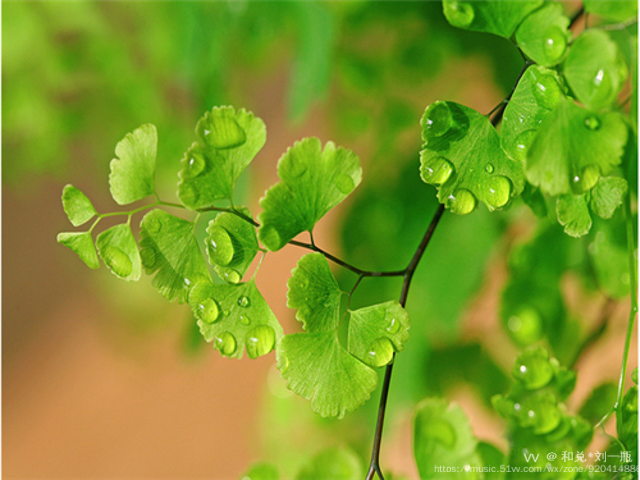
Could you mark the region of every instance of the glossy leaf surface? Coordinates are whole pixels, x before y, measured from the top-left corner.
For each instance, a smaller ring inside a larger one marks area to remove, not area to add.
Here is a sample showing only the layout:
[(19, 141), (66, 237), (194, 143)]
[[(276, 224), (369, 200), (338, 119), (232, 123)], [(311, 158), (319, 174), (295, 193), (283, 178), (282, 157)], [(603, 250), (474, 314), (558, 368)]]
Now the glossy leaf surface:
[(123, 279), (129, 281), (136, 281), (140, 279), (142, 268), (140, 255), (138, 251), (138, 247), (128, 224), (119, 224), (108, 229), (100, 233), (96, 239), (96, 245), (100, 256), (111, 272)]
[(62, 197), (63, 208), (70, 222), (76, 227), (85, 223), (96, 215), (97, 213), (89, 199), (77, 188), (71, 185), (66, 185), (63, 190)]
[(563, 12), (563, 6), (559, 3), (547, 3), (541, 8), (527, 16), (516, 30), (515, 37), (518, 45), (525, 55), (540, 65), (548, 67), (556, 65), (563, 59), (571, 36), (567, 29), (570, 22)]
[(62, 244), (74, 251), (89, 268), (95, 269), (99, 268), (99, 262), (93, 240), (90, 232), (65, 232), (57, 234), (57, 242)]

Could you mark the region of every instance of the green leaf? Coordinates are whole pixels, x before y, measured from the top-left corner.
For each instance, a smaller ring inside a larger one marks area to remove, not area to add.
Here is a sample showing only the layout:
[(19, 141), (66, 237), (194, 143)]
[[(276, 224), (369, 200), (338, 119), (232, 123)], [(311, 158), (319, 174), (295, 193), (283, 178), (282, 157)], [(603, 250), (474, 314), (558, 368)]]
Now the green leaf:
[(615, 165), (619, 165), (627, 137), (627, 130), (621, 115), (613, 112), (600, 114), (591, 113), (575, 104), (569, 99), (561, 99), (555, 109), (544, 119), (536, 136), (527, 151), (525, 171), (528, 181), (534, 185), (540, 187), (542, 191), (554, 196), (572, 192), (578, 194), (590, 190), (597, 182), (601, 175), (607, 175)]
[(638, 390), (637, 386), (632, 386), (627, 391), (622, 400), (616, 412), (617, 426), (617, 432), (619, 440), (623, 443), (627, 451), (631, 451), (634, 458), (634, 463), (637, 463), (638, 435)]
[(215, 107), (211, 112), (207, 112), (197, 123), (196, 130), (198, 140), (192, 144), (181, 160), (182, 168), (179, 173), (178, 194), (181, 202), (188, 208), (193, 210), (209, 206), (219, 199), (232, 199), (235, 184), (241, 174), (265, 144), (266, 140), (266, 129), (262, 120), (243, 109), (237, 111), (232, 107)]
[(614, 104), (628, 74), (628, 70), (615, 42), (614, 43), (606, 32), (593, 28), (584, 31), (573, 43), (563, 66), (564, 77), (579, 101), (591, 110), (600, 110)]
[(157, 148), (157, 131), (155, 126), (151, 124), (145, 124), (127, 135), (117, 145), (115, 151), (117, 157), (112, 160), (110, 166), (111, 171), (109, 180), (111, 195), (118, 204), (122, 205), (134, 202), (155, 193), (154, 182)]
[(454, 26), (468, 30), (491, 33), (507, 38), (512, 36), (516, 28), (527, 15), (542, 4), (542, 0), (524, 1), (506, 1), (498, 0), (477, 2), (444, 0), (443, 5), (444, 14), (448, 21)]
[(311, 232), (320, 218), (343, 200), (360, 183), (362, 174), (359, 159), (352, 151), (337, 147), (332, 142), (328, 142), (323, 151), (320, 141), (316, 138), (307, 138), (294, 144), (278, 161), (278, 174), (282, 181), (271, 187), (259, 203), (264, 210), (258, 217), (262, 225), (259, 229), (259, 237), (264, 246), (271, 251), (279, 250), (299, 233), (306, 231)]
[(268, 305), (258, 290), (253, 279), (248, 282), (236, 285), (215, 285), (207, 281), (197, 282), (189, 292), (189, 304), (196, 317), (202, 334), (208, 342), (213, 342), (214, 346), (223, 355), (238, 359), (242, 358), (245, 347), (248, 356), (255, 359), (271, 352), (283, 334), (282, 328)]
[(388, 364), (393, 357), (393, 353), (402, 351), (409, 336), (408, 330), (410, 325), (409, 317), (405, 309), (396, 301), (390, 301), (384, 303), (362, 308), (352, 312), (349, 320), (348, 350), (351, 354), (373, 367), (378, 367)]
[(247, 471), (241, 476), (241, 480), (279, 480), (278, 470), (275, 465), (268, 463), (256, 463)]
[(437, 199), (453, 212), (459, 214), (467, 214), (474, 210), (478, 200), (482, 201), (490, 211), (503, 207), (514, 197), (520, 194), (524, 187), (524, 180), (521, 164), (510, 160), (501, 149), (499, 136), (487, 117), (467, 107), (451, 102), (438, 101), (428, 106), (421, 120), (423, 145), (421, 153), (421, 177), (426, 183), (439, 186)]
[(590, 230), (592, 225), (592, 221), (587, 204), (586, 194), (578, 195), (566, 194), (568, 195), (562, 195), (557, 198), (556, 209), (557, 217), (560, 224), (563, 225), (565, 233), (573, 237), (580, 237), (586, 235)]
[(501, 146), (511, 159), (519, 161), (525, 161), (527, 151), (531, 144), (542, 121), (564, 96), (558, 75), (555, 71), (540, 66), (534, 65), (527, 69), (517, 86), (504, 112), (500, 136), (501, 140)]
[(194, 234), (194, 224), (174, 216), (162, 210), (156, 209), (145, 215), (141, 223), (140, 242), (142, 262), (146, 272), (150, 275), (157, 271), (152, 283), (155, 288), (166, 298), (170, 301), (176, 300), (180, 303), (184, 303), (187, 299), (189, 289), (198, 282), (205, 280), (210, 280), (210, 275)]
[(302, 257), (298, 262), (297, 266), (292, 271), (292, 277), (288, 280), (287, 306), (292, 309), (297, 309), (296, 316), (297, 320), (302, 322), (304, 329), (309, 332), (320, 332), (333, 331), (337, 328), (339, 321), (340, 305), (342, 294), (325, 257), (319, 253), (311, 253)]
[(486, 480), (502, 480), (505, 476), (505, 472), (500, 472), (500, 466), (506, 464), (506, 458), (505, 454), (492, 444), (485, 442), (479, 442), (477, 445), (476, 450), (485, 469), (486, 474), (484, 478)]
[(571, 37), (571, 32), (567, 31), (570, 21), (563, 13), (563, 5), (556, 3), (547, 3), (542, 7), (526, 17), (517, 29), (515, 36), (518, 46), (528, 57), (537, 63), (546, 67), (557, 65), (562, 59), (567, 49), (567, 45)]
[(353, 450), (347, 447), (331, 447), (321, 451), (310, 460), (300, 471), (296, 476), (296, 480), (318, 480), (322, 479), (341, 480), (359, 480), (364, 477), (364, 473), (360, 459)]
[(608, 412), (615, 403), (617, 394), (617, 389), (616, 384), (609, 382), (600, 385), (593, 390), (582, 406), (579, 411), (579, 415), (584, 418), (593, 425), (599, 422)]
[(418, 405), (413, 427), (414, 437), (414, 455), (421, 479), (440, 479), (445, 477), (435, 467), (450, 468), (454, 471), (447, 471), (446, 479), (481, 479), (477, 472), (463, 471), (465, 466), (476, 467), (481, 466), (476, 450), (477, 441), (473, 434), (468, 420), (463, 410), (455, 404), (447, 405), (447, 402), (441, 399), (430, 398), (423, 401)]
[[(223, 212), (219, 214), (215, 219), (210, 221), (207, 230), (207, 236), (205, 240), (206, 249), (209, 261), (214, 267), (220, 278), (230, 283), (238, 283), (247, 271), (258, 251), (258, 245), (255, 227), (245, 220), (232, 213)], [(247, 217), (251, 218), (249, 210), (240, 206), (237, 210)]]
[(62, 199), (63, 208), (66, 214), (73, 226), (79, 226), (85, 223), (96, 215), (97, 213), (89, 199), (77, 188), (71, 185), (66, 185), (63, 190)]
[(638, 3), (633, 0), (584, 0), (583, 3), (586, 12), (598, 15), (608, 20), (621, 22), (638, 16)]
[(99, 262), (95, 247), (90, 232), (65, 232), (57, 234), (57, 242), (62, 244), (77, 253), (81, 260), (86, 263), (89, 268), (95, 269), (99, 268)]
[(628, 295), (630, 290), (630, 284), (629, 265), (624, 215), (620, 212), (607, 221), (596, 219), (591, 242), (588, 247), (588, 253), (599, 286), (607, 295), (617, 299), (621, 299)]
[(600, 217), (604, 219), (608, 219), (612, 217), (617, 208), (621, 206), (628, 189), (628, 185), (625, 179), (618, 177), (604, 177), (596, 184), (591, 193), (590, 206), (592, 211)]
[(96, 239), (96, 245), (100, 256), (112, 273), (121, 278), (128, 281), (138, 281), (141, 275), (141, 259), (138, 251), (138, 247), (134, 238), (129, 224), (119, 224), (108, 229), (100, 233)]
[(277, 352), (279, 369), (282, 377), (287, 383), (288, 388), (304, 398), (311, 400), (312, 409), (324, 417), (334, 417), (343, 418), (346, 413), (354, 411), (367, 400), (377, 385), (378, 375), (370, 368), (348, 353), (340, 344), (336, 332), (319, 332), (317, 333), (301, 333), (286, 335), (279, 343)]

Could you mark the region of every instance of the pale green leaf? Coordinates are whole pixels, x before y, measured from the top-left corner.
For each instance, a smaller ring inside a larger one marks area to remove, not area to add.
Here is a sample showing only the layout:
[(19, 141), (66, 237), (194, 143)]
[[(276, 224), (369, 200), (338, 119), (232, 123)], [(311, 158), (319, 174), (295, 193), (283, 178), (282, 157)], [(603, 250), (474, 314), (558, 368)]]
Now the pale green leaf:
[(207, 281), (197, 282), (189, 292), (189, 304), (197, 319), (203, 337), (224, 355), (234, 358), (242, 358), (245, 347), (248, 357), (255, 358), (265, 355), (272, 351), (283, 334), (283, 330), (272, 311), (258, 290), (253, 279), (248, 282), (235, 285), (215, 285)]
[(367, 400), (377, 385), (378, 377), (375, 371), (348, 353), (340, 344), (336, 332), (320, 332), (318, 333), (301, 333), (285, 335), (278, 345), (278, 367), (288, 388), (304, 398), (311, 400), (312, 409), (324, 417), (334, 417), (343, 418), (346, 413), (354, 411)]
[(508, 158), (500, 146), (499, 136), (487, 117), (470, 108), (451, 102), (438, 102), (429, 105), (421, 119), (423, 146), (421, 153), (421, 178), (427, 183), (439, 186), (437, 199), (453, 212), (459, 214), (467, 214), (474, 210), (478, 200), (484, 203), (490, 211), (504, 207), (514, 197), (520, 194), (525, 186), (521, 163)]
[(195, 127), (198, 139), (188, 150), (181, 161), (182, 167), (179, 173), (178, 195), (182, 203), (189, 209), (197, 209), (209, 206), (219, 199), (232, 199), (234, 189), (238, 178), (264, 145), (266, 141), (266, 129), (262, 120), (243, 109), (237, 111), (232, 107), (216, 107), (210, 112), (206, 112)]
[(605, 31), (594, 29), (588, 29), (575, 39), (563, 64), (563, 71), (564, 77), (578, 100), (590, 109), (599, 110), (609, 107), (615, 102), (628, 74), (628, 70), (623, 58), (616, 45)]
[(469, 1), (463, 1), (443, 0), (443, 6), (444, 14), (451, 25), (468, 30), (491, 33), (507, 38), (512, 36), (516, 28), (527, 15), (542, 4), (542, 0), (536, 0), (528, 1), (524, 0), (512, 1), (499, 0)]
[(77, 253), (81, 260), (86, 263), (89, 268), (95, 269), (99, 268), (99, 262), (97, 254), (90, 232), (65, 232), (57, 234), (57, 242), (62, 244)]
[(507, 459), (504, 453), (492, 444), (485, 442), (479, 442), (476, 447), (476, 451), (479, 456), (486, 473), (484, 479), (485, 480), (501, 480), (505, 478), (505, 472), (500, 470), (500, 466), (505, 465), (507, 461)]
[(96, 245), (100, 256), (112, 273), (121, 278), (128, 281), (136, 281), (140, 278), (142, 269), (140, 255), (138, 251), (138, 247), (134, 238), (129, 224), (118, 224), (100, 233), (96, 239)]
[(110, 166), (111, 172), (109, 178), (110, 189), (112, 196), (117, 203), (122, 205), (131, 203), (155, 193), (154, 182), (157, 148), (157, 134), (156, 127), (151, 124), (145, 124), (127, 135), (117, 145), (115, 151), (117, 157), (112, 160)]
[(590, 206), (592, 211), (603, 219), (608, 219), (612, 217), (617, 208), (621, 206), (628, 189), (628, 185), (625, 179), (618, 177), (603, 177), (598, 183), (591, 192)]
[(599, 287), (611, 298), (621, 299), (628, 296), (630, 289), (629, 259), (627, 250), (626, 227), (624, 215), (620, 212), (607, 221), (595, 218), (592, 240), (588, 247), (589, 256)]
[(348, 350), (351, 354), (373, 367), (378, 367), (388, 364), (392, 357), (394, 352), (399, 352), (403, 350), (404, 344), (409, 338), (408, 330), (410, 325), (409, 317), (405, 309), (396, 301), (390, 301), (384, 303), (362, 308), (352, 312), (349, 320)]
[(557, 72), (540, 66), (534, 65), (527, 69), (518, 84), (504, 112), (500, 135), (501, 145), (504, 150), (511, 159), (519, 161), (525, 161), (527, 151), (533, 140), (542, 121), (564, 96)]
[(271, 187), (259, 202), (264, 210), (258, 217), (262, 225), (259, 229), (259, 237), (264, 246), (271, 251), (279, 250), (299, 233), (306, 231), (311, 232), (318, 221), (331, 209), (340, 203), (360, 183), (362, 174), (359, 159), (352, 151), (337, 147), (332, 142), (328, 142), (323, 150), (320, 140), (316, 138), (307, 138), (294, 144), (278, 161), (278, 174), (282, 181)]
[(586, 12), (598, 15), (608, 20), (621, 22), (638, 16), (638, 2), (635, 0), (584, 0), (583, 3)]
[(241, 476), (241, 480), (279, 480), (280, 477), (278, 473), (278, 470), (275, 465), (268, 463), (259, 463), (254, 465), (247, 471)]
[(211, 279), (203, 256), (197, 243), (194, 233), (194, 224), (174, 216), (162, 210), (156, 209), (145, 215), (141, 223), (140, 242), (142, 262), (148, 275), (156, 272), (152, 285), (166, 298), (170, 301), (176, 300), (180, 303), (184, 303), (187, 299), (188, 291), (195, 283)]
[(89, 199), (77, 188), (71, 185), (66, 185), (63, 190), (62, 199), (63, 208), (66, 214), (73, 226), (79, 226), (85, 223), (96, 215), (97, 213)]
[(299, 480), (360, 480), (364, 477), (364, 473), (360, 459), (353, 450), (347, 447), (329, 447), (316, 454), (299, 472), (294, 479)]
[[(449, 480), (478, 480), (483, 477), (476, 471), (464, 471), (464, 467), (479, 467), (481, 462), (476, 452), (477, 441), (472, 432), (467, 418), (463, 410), (455, 404), (447, 405), (445, 400), (432, 398), (422, 401), (416, 408), (416, 414), (413, 425), (414, 439), (414, 455), (421, 479), (441, 479), (445, 477)], [(435, 468), (441, 467), (453, 469), (444, 475)]]
[(562, 60), (567, 49), (567, 45), (571, 38), (571, 32), (567, 31), (570, 21), (563, 13), (563, 6), (558, 3), (547, 3), (541, 8), (526, 17), (517, 29), (515, 36), (518, 45), (525, 55), (540, 65), (547, 66), (555, 66)]
[[(210, 222), (207, 229), (207, 236), (205, 240), (206, 249), (209, 260), (220, 277), (229, 283), (238, 283), (247, 271), (258, 251), (258, 245), (255, 227), (245, 220), (232, 213), (223, 212)], [(249, 210), (240, 206), (237, 210), (247, 217), (251, 218)]]
[(617, 389), (616, 385), (612, 382), (606, 382), (593, 389), (582, 405), (579, 411), (579, 415), (593, 425), (597, 424), (608, 412), (611, 407), (616, 403)]
[(542, 191), (554, 196), (571, 192), (578, 194), (590, 190), (597, 182), (601, 175), (607, 175), (615, 165), (619, 164), (627, 138), (627, 128), (620, 114), (614, 112), (598, 114), (590, 112), (578, 106), (569, 99), (561, 99), (556, 107), (542, 122), (537, 134), (527, 151), (525, 171), (528, 181), (534, 185), (540, 187)]
[(592, 221), (587, 204), (586, 194), (578, 195), (567, 194), (557, 197), (556, 209), (557, 217), (560, 224), (563, 225), (565, 233), (573, 237), (580, 237), (586, 235), (592, 227)]
[(288, 280), (287, 307), (297, 309), (296, 318), (303, 324), (303, 328), (309, 332), (317, 332), (334, 331), (337, 327), (339, 322), (340, 304), (342, 294), (325, 257), (319, 253), (311, 253), (302, 257), (292, 272), (292, 277)]

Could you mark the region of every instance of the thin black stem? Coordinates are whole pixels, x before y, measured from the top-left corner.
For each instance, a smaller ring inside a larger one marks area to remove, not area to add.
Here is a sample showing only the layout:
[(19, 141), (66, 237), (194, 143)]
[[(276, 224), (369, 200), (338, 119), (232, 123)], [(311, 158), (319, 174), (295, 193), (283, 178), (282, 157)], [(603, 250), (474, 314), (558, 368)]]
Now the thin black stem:
[(571, 18), (570, 20), (569, 29), (573, 27), (578, 20), (585, 14), (585, 10), (583, 5)]
[[(394, 358), (387, 366), (385, 372), (385, 376), (382, 388), (375, 432), (369, 469), (365, 480), (372, 480), (376, 473), (380, 480), (384, 480), (379, 461), (384, 421), (392, 371), (395, 358), (395, 353)], [(414, 274), (419, 264), (441, 218), (445, 209), (443, 204), (439, 206), (411, 260), (403, 272), (403, 283), (399, 303), (405, 307), (411, 282)]]
[(518, 85), (520, 80), (528, 68), (535, 63), (529, 60), (525, 60), (524, 64), (510, 92), (506, 98), (491, 112), (496, 111), (495, 116), (491, 120), (492, 125), (495, 127), (499, 124), (502, 119), (505, 110)]

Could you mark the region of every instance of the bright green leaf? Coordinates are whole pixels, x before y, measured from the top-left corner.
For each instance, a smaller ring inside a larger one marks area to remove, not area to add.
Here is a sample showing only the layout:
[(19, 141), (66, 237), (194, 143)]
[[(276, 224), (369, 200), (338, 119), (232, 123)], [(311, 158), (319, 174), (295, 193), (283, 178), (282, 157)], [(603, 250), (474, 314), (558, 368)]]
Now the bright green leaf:
[[(245, 220), (232, 213), (223, 212), (210, 222), (207, 229), (207, 236), (205, 240), (206, 249), (209, 260), (220, 277), (229, 283), (238, 283), (247, 271), (258, 251), (258, 245), (255, 227)], [(247, 217), (251, 218), (249, 210), (241, 207), (237, 210)]]
[(142, 262), (146, 272), (150, 274), (157, 272), (151, 284), (166, 298), (170, 301), (176, 300), (180, 303), (184, 303), (187, 299), (188, 291), (195, 283), (210, 279), (209, 273), (194, 234), (194, 224), (174, 216), (162, 210), (157, 209), (146, 214), (141, 223), (140, 242)]
[(408, 330), (410, 325), (409, 317), (405, 309), (396, 301), (391, 301), (363, 308), (351, 312), (349, 324), (348, 350), (351, 354), (373, 367), (378, 367), (388, 364), (393, 357), (393, 353), (402, 351), (409, 336)]
[(119, 224), (108, 229), (100, 233), (96, 239), (96, 245), (100, 256), (112, 273), (121, 278), (128, 281), (135, 281), (139, 280), (142, 271), (140, 254), (129, 224)]
[(65, 232), (57, 234), (57, 242), (66, 246), (78, 254), (81, 260), (87, 264), (90, 268), (95, 269), (99, 268), (99, 262), (95, 247), (90, 232)]
[(608, 20), (619, 22), (621, 22), (638, 16), (638, 2), (634, 0), (584, 0), (583, 3), (586, 12), (598, 15)]
[(477, 453), (480, 457), (482, 464), (485, 469), (486, 474), (484, 478), (486, 480), (501, 480), (505, 478), (505, 472), (500, 470), (500, 466), (505, 465), (507, 460), (505, 454), (492, 444), (485, 442), (478, 442), (476, 449)]
[(288, 280), (287, 307), (297, 309), (296, 318), (303, 324), (303, 328), (309, 332), (319, 332), (334, 331), (337, 327), (339, 322), (340, 304), (342, 294), (325, 257), (319, 253), (311, 253), (302, 257), (298, 262), (297, 267), (292, 270), (292, 277)]
[(628, 189), (628, 185), (625, 179), (618, 177), (606, 177), (600, 179), (598, 183), (592, 190), (591, 195), (590, 206), (593, 212), (603, 219), (608, 219), (612, 217), (617, 208), (621, 206)]
[(283, 330), (272, 311), (258, 290), (253, 279), (248, 282), (236, 285), (215, 285), (207, 281), (197, 282), (189, 292), (189, 304), (197, 319), (203, 337), (224, 355), (234, 358), (242, 358), (245, 347), (248, 356), (253, 359), (267, 354), (272, 351), (283, 334)]
[(421, 153), (421, 177), (427, 184), (439, 185), (438, 200), (453, 212), (459, 214), (467, 214), (474, 210), (478, 200), (482, 201), (490, 211), (503, 207), (514, 197), (520, 194), (524, 187), (524, 180), (521, 164), (508, 158), (500, 146), (499, 136), (487, 117), (467, 107), (451, 102), (438, 102), (429, 105), (421, 119), (423, 146)]
[(507, 38), (512, 36), (516, 28), (527, 15), (542, 4), (542, 0), (525, 1), (527, 0), (513, 1), (496, 0), (490, 1), (461, 1), (443, 0), (443, 6), (444, 14), (448, 21), (454, 26), (468, 30), (491, 33)]
[(480, 479), (478, 472), (468, 471), (463, 470), (465, 466), (476, 467), (481, 466), (476, 450), (477, 441), (473, 434), (468, 420), (463, 410), (455, 404), (447, 405), (446, 400), (431, 398), (423, 401), (416, 407), (416, 414), (413, 425), (414, 439), (414, 455), (421, 479), (440, 479), (445, 477), (435, 467), (453, 468), (452, 472), (447, 472), (446, 478), (452, 480), (461, 479)]
[(96, 215), (97, 213), (89, 199), (77, 188), (71, 185), (66, 185), (63, 190), (62, 199), (63, 208), (73, 226), (79, 226), (85, 223)]
[(368, 399), (377, 385), (378, 375), (370, 368), (348, 353), (340, 344), (336, 332), (320, 332), (318, 333), (301, 333), (285, 335), (278, 345), (278, 367), (282, 376), (287, 383), (287, 387), (304, 398), (311, 400), (312, 409), (324, 417), (334, 417), (343, 418), (346, 413), (354, 411)]
[(530, 183), (540, 187), (542, 191), (554, 196), (571, 192), (578, 194), (590, 190), (597, 182), (601, 175), (607, 175), (615, 165), (619, 164), (627, 138), (627, 129), (621, 115), (613, 112), (600, 114), (591, 113), (575, 104), (569, 99), (561, 99), (557, 106), (543, 121), (535, 138), (527, 151), (525, 173)]
[(614, 103), (628, 74), (628, 70), (615, 42), (614, 43), (606, 32), (596, 29), (588, 29), (576, 38), (563, 65), (564, 77), (579, 101), (583, 103), (588, 109), (599, 110), (608, 107)]
[(586, 194), (578, 195), (567, 194), (558, 197), (556, 205), (556, 212), (559, 223), (564, 226), (564, 232), (573, 237), (580, 237), (585, 235), (591, 230), (592, 221), (587, 204)]
[(558, 3), (547, 3), (541, 8), (526, 17), (517, 29), (515, 36), (518, 45), (527, 56), (538, 64), (545, 66), (553, 66), (558, 64), (564, 56), (571, 34), (567, 29), (571, 20), (563, 14), (563, 6)]
[(197, 209), (209, 206), (219, 199), (231, 199), (238, 178), (264, 145), (266, 141), (266, 129), (262, 120), (243, 109), (237, 111), (232, 107), (215, 107), (211, 112), (207, 112), (198, 122), (196, 128), (198, 139), (188, 150), (181, 161), (182, 167), (179, 173), (178, 195), (182, 203), (189, 209)]
[(593, 390), (580, 408), (579, 415), (584, 418), (593, 425), (599, 422), (608, 412), (615, 403), (617, 394), (617, 389), (616, 384), (609, 382), (600, 385)]
[(254, 465), (246, 472), (241, 476), (241, 480), (279, 480), (278, 470), (275, 465), (268, 463), (259, 463)]
[(502, 148), (512, 160), (525, 161), (527, 151), (533, 140), (542, 121), (557, 104), (564, 95), (556, 72), (540, 66), (534, 65), (527, 69), (517, 86), (504, 112), (500, 136)]
[(321, 451), (312, 458), (300, 471), (295, 478), (297, 480), (319, 480), (323, 479), (330, 480), (359, 480), (364, 477), (364, 473), (360, 458), (349, 447), (331, 447)]
[(294, 144), (278, 161), (278, 174), (282, 181), (271, 187), (259, 203), (264, 210), (258, 217), (262, 224), (259, 230), (260, 241), (271, 251), (279, 250), (299, 233), (306, 231), (311, 232), (317, 222), (331, 209), (341, 202), (360, 183), (362, 174), (359, 159), (352, 151), (337, 147), (332, 142), (328, 142), (323, 150), (320, 140), (316, 138), (307, 138)]
[(109, 178), (110, 189), (112, 196), (117, 203), (121, 205), (132, 203), (154, 193), (154, 179), (157, 149), (157, 131), (155, 126), (151, 124), (145, 124), (127, 135), (117, 145), (115, 151), (117, 157), (112, 160), (110, 165), (111, 171)]

